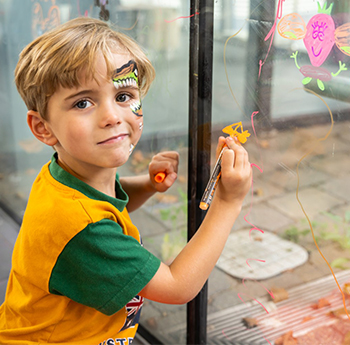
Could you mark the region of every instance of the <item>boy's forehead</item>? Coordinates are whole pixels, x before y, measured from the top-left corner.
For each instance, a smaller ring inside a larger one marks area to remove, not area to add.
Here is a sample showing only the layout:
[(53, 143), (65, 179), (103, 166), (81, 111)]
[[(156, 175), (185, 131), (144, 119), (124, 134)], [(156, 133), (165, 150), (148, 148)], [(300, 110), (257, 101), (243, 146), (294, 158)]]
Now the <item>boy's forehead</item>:
[[(103, 77), (107, 77), (107, 79), (111, 80), (111, 71), (113, 79), (115, 75), (120, 75), (126, 72), (129, 67), (132, 70), (137, 69), (136, 63), (133, 58), (129, 53), (113, 53), (109, 60), (111, 70), (109, 73), (108, 70), (106, 60), (102, 54), (98, 54), (95, 61), (94, 75), (89, 75), (87, 69), (83, 69), (79, 74), (79, 78), (82, 83), (87, 82), (99, 76)], [(129, 66), (128, 68), (125, 66)]]

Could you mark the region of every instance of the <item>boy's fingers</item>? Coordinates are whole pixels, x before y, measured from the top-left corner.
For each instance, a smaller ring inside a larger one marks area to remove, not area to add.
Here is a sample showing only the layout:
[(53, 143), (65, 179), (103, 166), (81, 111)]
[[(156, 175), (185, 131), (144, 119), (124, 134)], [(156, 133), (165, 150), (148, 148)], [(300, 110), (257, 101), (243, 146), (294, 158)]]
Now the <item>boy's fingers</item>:
[(236, 155), (235, 168), (239, 168), (243, 169), (245, 168), (248, 163), (249, 165), (248, 158), (248, 154), (244, 148), (243, 147), (239, 147), (237, 150)]
[(221, 151), (225, 145), (226, 143), (225, 137), (221, 136), (219, 138), (218, 144), (216, 148), (216, 160), (219, 156)]
[(226, 170), (227, 171), (230, 172), (235, 163), (235, 152), (231, 149), (226, 149), (223, 155), (223, 158), (221, 164), (221, 169), (224, 174)]
[(248, 153), (238, 141), (236, 138), (232, 139), (233, 138), (226, 138), (226, 143), (229, 148), (234, 151), (235, 155), (234, 163), (234, 167), (237, 169), (244, 169), (249, 162), (248, 161)]

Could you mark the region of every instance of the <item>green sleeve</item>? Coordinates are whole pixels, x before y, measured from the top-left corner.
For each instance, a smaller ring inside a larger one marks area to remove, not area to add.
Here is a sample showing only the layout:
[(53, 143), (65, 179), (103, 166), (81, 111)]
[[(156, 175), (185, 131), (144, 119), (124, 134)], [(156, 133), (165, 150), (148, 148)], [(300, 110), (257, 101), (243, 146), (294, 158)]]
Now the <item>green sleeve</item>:
[(54, 294), (63, 295), (77, 302), (93, 308), (107, 315), (112, 315), (124, 306), (147, 285), (157, 271), (160, 265), (160, 260), (141, 246), (137, 240), (124, 234), (120, 225), (111, 220), (104, 219), (96, 223), (89, 225), (69, 241), (59, 256), (51, 274), (49, 285), (49, 291)]

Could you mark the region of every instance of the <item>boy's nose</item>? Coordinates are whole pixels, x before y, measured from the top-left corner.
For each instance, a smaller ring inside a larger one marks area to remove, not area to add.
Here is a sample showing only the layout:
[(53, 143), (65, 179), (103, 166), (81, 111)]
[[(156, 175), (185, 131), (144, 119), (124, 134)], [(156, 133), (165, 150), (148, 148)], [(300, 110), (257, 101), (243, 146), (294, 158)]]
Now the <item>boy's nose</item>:
[(119, 124), (122, 120), (122, 116), (121, 111), (119, 108), (118, 110), (116, 105), (110, 105), (104, 107), (100, 109), (100, 126), (102, 127), (113, 126)]

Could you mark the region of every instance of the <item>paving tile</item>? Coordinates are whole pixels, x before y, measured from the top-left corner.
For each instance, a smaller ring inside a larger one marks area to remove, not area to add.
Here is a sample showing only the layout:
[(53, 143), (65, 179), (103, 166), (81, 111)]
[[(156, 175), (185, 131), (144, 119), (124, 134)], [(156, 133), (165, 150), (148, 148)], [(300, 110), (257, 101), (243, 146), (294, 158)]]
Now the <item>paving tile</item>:
[(266, 174), (262, 174), (258, 171), (254, 170), (253, 173), (253, 179), (252, 188), (245, 198), (243, 203), (243, 207), (257, 204), (274, 196), (279, 195), (284, 193), (284, 189), (277, 185), (272, 183), (270, 179), (268, 180), (264, 178)]
[(306, 164), (301, 164), (297, 169), (297, 165), (291, 166), (287, 166), (284, 164), (280, 163), (276, 170), (267, 176), (264, 176), (265, 179), (288, 191), (294, 191), (297, 187), (299, 182), (299, 188), (303, 188), (317, 185), (326, 181), (332, 177), (326, 173), (312, 168)]
[(253, 206), (247, 218), (249, 221), (257, 227), (265, 231), (266, 230), (274, 232), (282, 228), (282, 229), (293, 223), (294, 223), (293, 219), (289, 218), (273, 207), (264, 203), (260, 203)]
[(272, 287), (276, 287), (280, 288), (289, 289), (293, 287), (298, 286), (304, 283), (304, 282), (301, 277), (295, 275), (293, 270), (291, 270), (272, 278), (262, 282), (268, 289), (271, 289)]
[(338, 178), (346, 176), (349, 176), (350, 172), (349, 156), (349, 152), (345, 153), (341, 152), (337, 152), (333, 155), (328, 155), (316, 157), (309, 164), (315, 169), (325, 172), (333, 177)]
[(237, 294), (237, 291), (233, 289), (229, 289), (224, 291), (223, 292), (212, 295), (209, 296), (208, 301), (208, 314), (212, 313), (228, 308), (229, 306), (236, 305), (242, 303), (240, 299)]
[(209, 277), (208, 284), (208, 295), (211, 296), (219, 293), (219, 294), (223, 293), (223, 291), (232, 289), (232, 287), (236, 286), (238, 280), (233, 278), (217, 268), (214, 268)]
[(345, 201), (350, 202), (350, 175), (349, 175), (338, 178), (332, 178), (330, 179), (325, 183), (320, 186), (320, 190), (327, 192), (330, 195), (341, 198), (343, 200), (347, 200)]
[[(341, 206), (345, 200), (340, 200), (339, 198), (333, 197), (324, 192), (321, 191), (316, 188), (307, 188), (299, 191), (299, 198), (307, 215), (311, 219), (321, 212), (327, 211), (331, 209), (336, 206)], [(292, 192), (278, 197), (273, 198), (267, 202), (276, 209), (280, 211), (287, 216), (295, 220), (306, 218), (298, 202), (296, 197), (296, 193)]]

